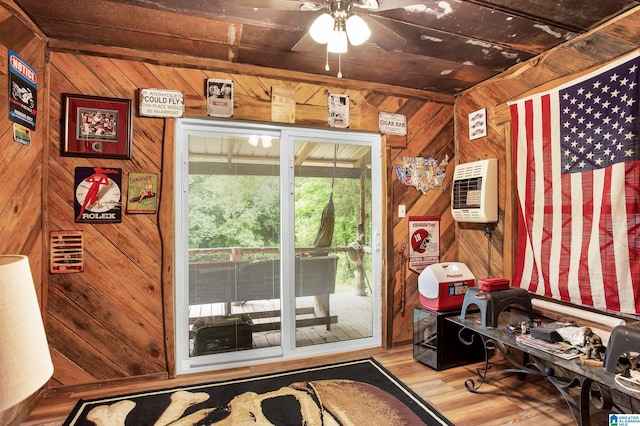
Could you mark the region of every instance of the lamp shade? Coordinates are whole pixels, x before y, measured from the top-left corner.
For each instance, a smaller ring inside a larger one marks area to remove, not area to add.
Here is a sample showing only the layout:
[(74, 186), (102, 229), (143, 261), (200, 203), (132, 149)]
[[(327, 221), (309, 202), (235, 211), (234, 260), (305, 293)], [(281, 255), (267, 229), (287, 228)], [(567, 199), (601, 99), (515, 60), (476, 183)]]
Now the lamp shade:
[(331, 36), (328, 42), (327, 46), (327, 50), (332, 53), (346, 53), (348, 49), (348, 44), (347, 35), (345, 31), (337, 30), (331, 31)]
[(24, 400), (43, 387), (53, 374), (53, 367), (37, 297), (27, 256), (18, 255), (0, 255), (0, 411), (4, 411)]
[(309, 34), (313, 40), (320, 44), (325, 44), (329, 41), (332, 31), (334, 27), (334, 19), (331, 15), (327, 13), (323, 13), (313, 22), (309, 30)]
[(359, 16), (355, 15), (351, 15), (346, 22), (346, 30), (349, 41), (353, 46), (358, 46), (362, 44), (368, 40), (372, 32), (364, 20), (364, 19)]

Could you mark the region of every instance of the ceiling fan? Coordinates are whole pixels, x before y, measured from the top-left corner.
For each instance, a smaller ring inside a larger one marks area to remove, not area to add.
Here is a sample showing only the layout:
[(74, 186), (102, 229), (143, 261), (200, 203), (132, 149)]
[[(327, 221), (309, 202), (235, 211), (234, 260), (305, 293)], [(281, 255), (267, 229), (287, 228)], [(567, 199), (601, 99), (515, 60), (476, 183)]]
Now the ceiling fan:
[(304, 52), (312, 50), (317, 43), (326, 44), (329, 52), (338, 53), (344, 53), (347, 48), (347, 41), (354, 46), (364, 43), (370, 37), (371, 42), (388, 51), (399, 48), (406, 43), (405, 39), (373, 17), (368, 13), (395, 9), (411, 4), (415, 4), (417, 0), (402, 0), (398, 1), (388, 0), (236, 0), (237, 6), (259, 9), (285, 10), (292, 11), (320, 12), (310, 29), (293, 47), (292, 51)]

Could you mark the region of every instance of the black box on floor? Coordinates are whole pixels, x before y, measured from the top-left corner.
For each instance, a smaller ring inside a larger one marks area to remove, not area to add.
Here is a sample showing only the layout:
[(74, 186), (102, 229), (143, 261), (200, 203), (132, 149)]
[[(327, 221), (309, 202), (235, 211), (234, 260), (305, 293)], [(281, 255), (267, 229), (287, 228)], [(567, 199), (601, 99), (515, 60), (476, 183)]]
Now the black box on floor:
[(413, 355), (414, 359), (436, 370), (442, 370), (484, 360), (485, 356), (484, 348), (480, 336), (467, 330), (463, 333), (465, 340), (470, 340), (473, 333), (473, 344), (468, 346), (461, 342), (458, 336), (461, 326), (445, 319), (449, 316), (460, 315), (460, 311), (440, 312), (424, 308), (415, 308), (413, 316)]
[(194, 341), (193, 356), (197, 356), (215, 353), (226, 352), (252, 348), (252, 322), (249, 316), (245, 315), (230, 315), (228, 316), (213, 316), (200, 318), (193, 323)]

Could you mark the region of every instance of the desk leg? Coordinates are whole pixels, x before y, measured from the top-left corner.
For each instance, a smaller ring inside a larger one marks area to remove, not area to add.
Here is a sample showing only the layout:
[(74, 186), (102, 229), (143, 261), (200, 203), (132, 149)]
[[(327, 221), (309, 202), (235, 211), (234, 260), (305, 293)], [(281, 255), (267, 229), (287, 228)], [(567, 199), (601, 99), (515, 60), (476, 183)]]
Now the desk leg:
[[(481, 336), (485, 350), (485, 367), (477, 372), (480, 378), (478, 385), (472, 377), (465, 380), (465, 386), (468, 391), (474, 393), (485, 383), (491, 383), (512, 374), (518, 374), (522, 378), (526, 375), (535, 375), (544, 377), (550, 381), (562, 395), (571, 411), (578, 426), (590, 426), (590, 402), (598, 409), (609, 409), (613, 406), (611, 393), (609, 389), (588, 378), (576, 375), (570, 378), (558, 377), (552, 368), (545, 365), (538, 359), (530, 354), (524, 353), (524, 363), (515, 360), (508, 346), (485, 336)], [(498, 349), (506, 360), (517, 368), (506, 369), (487, 375), (489, 367), (489, 349)], [(458, 334), (460, 340), (465, 344), (470, 345), (476, 336), (472, 336), (470, 340), (464, 339), (462, 335), (463, 327)], [(580, 392), (577, 400), (569, 393), (571, 388), (579, 388)], [(533, 357), (533, 363), (529, 362), (529, 356)]]
[[(568, 379), (561, 379), (553, 375), (553, 370), (551, 370), (551, 374), (545, 377), (560, 391), (572, 412), (576, 423), (581, 426), (590, 426), (590, 403), (592, 403), (597, 410), (609, 409), (613, 406), (611, 393), (609, 389), (586, 377), (576, 375), (567, 382)], [(580, 390), (579, 395), (577, 400), (569, 393), (569, 389), (578, 387)], [(535, 364), (538, 368), (546, 368), (538, 359), (534, 358)]]
[[(515, 360), (507, 347), (499, 342), (481, 335), (479, 336), (482, 340), (485, 352), (485, 364), (484, 368), (478, 370), (478, 374), (480, 378), (478, 385), (472, 377), (465, 380), (465, 386), (468, 391), (473, 393), (478, 392), (479, 388), (485, 383), (492, 383), (501, 379), (506, 376), (516, 374), (522, 380), (527, 375), (533, 375), (546, 376), (545, 372), (533, 369)], [(487, 374), (490, 366), (489, 357), (489, 349), (498, 349), (506, 360), (517, 368), (504, 369), (489, 375)], [(467, 345), (471, 344), (476, 336), (472, 336), (471, 341), (463, 339), (461, 335), (462, 329), (459, 333), (459, 337), (462, 342)]]

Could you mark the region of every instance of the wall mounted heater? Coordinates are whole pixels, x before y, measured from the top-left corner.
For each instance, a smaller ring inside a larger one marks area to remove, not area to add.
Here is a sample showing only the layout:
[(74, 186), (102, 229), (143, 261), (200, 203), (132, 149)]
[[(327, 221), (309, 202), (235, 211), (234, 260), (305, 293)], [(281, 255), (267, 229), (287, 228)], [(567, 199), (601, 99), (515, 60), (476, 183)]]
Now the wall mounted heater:
[(452, 189), (451, 209), (454, 220), (461, 222), (475, 222), (484, 223), (497, 222), (498, 218), (497, 193), (497, 159), (486, 159), (473, 162), (456, 165), (453, 178)]

